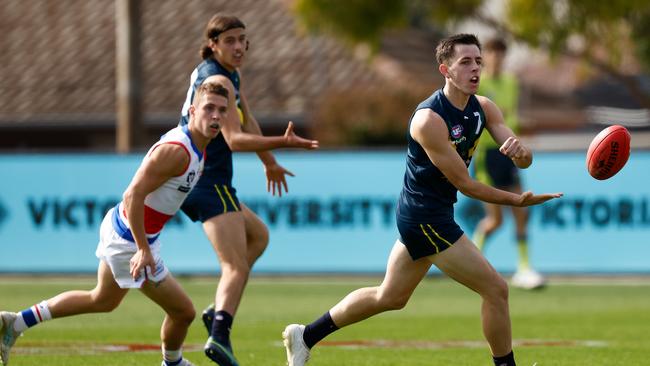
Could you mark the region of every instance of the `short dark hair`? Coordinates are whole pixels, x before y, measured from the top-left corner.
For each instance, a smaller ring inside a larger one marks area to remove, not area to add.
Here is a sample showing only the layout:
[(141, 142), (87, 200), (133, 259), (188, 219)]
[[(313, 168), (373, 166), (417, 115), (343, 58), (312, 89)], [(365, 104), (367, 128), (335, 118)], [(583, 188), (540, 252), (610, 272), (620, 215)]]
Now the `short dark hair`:
[(238, 17), (231, 15), (216, 13), (207, 24), (204, 33), (204, 43), (201, 48), (200, 53), (201, 57), (205, 60), (213, 55), (213, 51), (208, 45), (208, 41), (211, 40), (216, 41), (220, 34), (229, 30), (237, 28), (241, 28), (245, 29), (245, 25)]
[(489, 51), (504, 52), (506, 52), (508, 47), (507, 46), (506, 41), (502, 38), (496, 37), (488, 40), (485, 44), (485, 49)]
[(477, 37), (472, 34), (468, 34), (463, 33), (450, 36), (441, 40), (438, 44), (435, 51), (436, 53), (436, 59), (439, 64), (446, 63), (454, 57), (455, 50), (454, 48), (457, 44), (472, 45), (476, 45), (481, 51), (481, 45)]
[(197, 89), (196, 94), (193, 100), (198, 104), (201, 97), (205, 94), (213, 94), (222, 96), (228, 99), (229, 95), (228, 89), (222, 84), (217, 82), (208, 82), (200, 85)]

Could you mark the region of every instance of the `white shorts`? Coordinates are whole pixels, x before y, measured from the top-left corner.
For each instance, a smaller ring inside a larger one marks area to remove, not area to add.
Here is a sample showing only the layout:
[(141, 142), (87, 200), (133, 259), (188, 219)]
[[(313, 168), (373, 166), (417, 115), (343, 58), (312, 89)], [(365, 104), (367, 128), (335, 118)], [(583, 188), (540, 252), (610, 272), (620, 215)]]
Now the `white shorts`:
[(113, 208), (107, 213), (102, 222), (100, 229), (100, 239), (95, 253), (98, 258), (106, 263), (110, 268), (113, 274), (115, 280), (121, 288), (141, 288), (145, 280), (156, 282), (161, 281), (170, 273), (160, 256), (160, 250), (161, 244), (158, 238), (150, 245), (150, 250), (156, 264), (156, 272), (152, 274), (148, 266), (147, 273), (142, 272), (137, 281), (130, 275), (130, 259), (134, 256), (137, 251), (137, 247), (134, 242), (126, 240), (119, 236), (113, 228), (112, 222)]

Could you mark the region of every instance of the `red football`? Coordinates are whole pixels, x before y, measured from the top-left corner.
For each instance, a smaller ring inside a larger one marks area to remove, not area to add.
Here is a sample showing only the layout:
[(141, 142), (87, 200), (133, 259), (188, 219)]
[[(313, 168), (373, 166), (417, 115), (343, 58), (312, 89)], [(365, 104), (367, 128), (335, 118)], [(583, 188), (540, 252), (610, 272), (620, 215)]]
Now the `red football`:
[(592, 141), (588, 149), (586, 163), (589, 174), (596, 179), (600, 180), (604, 180), (613, 176), (621, 170), (628, 160), (630, 153), (630, 144), (631, 136), (625, 127), (618, 125), (614, 125), (606, 128), (599, 133)]

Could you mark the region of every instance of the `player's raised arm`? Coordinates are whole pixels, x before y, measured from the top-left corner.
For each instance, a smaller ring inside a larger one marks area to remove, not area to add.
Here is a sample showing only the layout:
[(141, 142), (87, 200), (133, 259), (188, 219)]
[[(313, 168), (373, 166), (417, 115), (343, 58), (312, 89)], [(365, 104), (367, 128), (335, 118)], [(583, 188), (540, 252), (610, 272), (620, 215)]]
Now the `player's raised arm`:
[(459, 191), (466, 195), (486, 202), (516, 206), (527, 206), (542, 203), (551, 199), (561, 197), (561, 193), (534, 195), (530, 192), (526, 192), (521, 195), (497, 189), (474, 180), (469, 174), (465, 164), (448, 139), (449, 133), (443, 120), (438, 114), (428, 109), (420, 109), (414, 116), (410, 128), (411, 135), (425, 150), (431, 161)]
[(532, 152), (525, 146), (521, 142), (521, 141), (506, 124), (502, 113), (495, 103), (485, 97), (477, 96), (477, 98), (486, 115), (486, 128), (497, 144), (500, 145), (499, 151), (503, 154), (509, 157), (518, 168), (523, 169), (528, 168), (532, 163)]
[(224, 75), (214, 75), (207, 78), (203, 83), (212, 82), (216, 82), (224, 84), (228, 88), (231, 95), (229, 98), (229, 116), (224, 122), (222, 126), (221, 131), (228, 145), (232, 151), (257, 151), (270, 150), (280, 148), (292, 148), (315, 149), (319, 147), (319, 142), (315, 140), (311, 140), (300, 137), (293, 132), (293, 125), (290, 121), (284, 136), (264, 136), (252, 133), (248, 133), (242, 130), (242, 126), (238, 113), (234, 113), (234, 109), (236, 105), (234, 98), (234, 88), (229, 80)]
[[(256, 153), (263, 164), (267, 182), (267, 192), (270, 192), (274, 195), (282, 196), (283, 191), (288, 194), (288, 187), (286, 179), (286, 175), (294, 176), (294, 174), (279, 164), (275, 158), (271, 150), (256, 151)], [(242, 130), (246, 132), (259, 135), (263, 135), (258, 122), (250, 109), (244, 88), (244, 79), (239, 69), (240, 79), (240, 104), (243, 117), (242, 126)]]
[(146, 196), (155, 190), (172, 177), (182, 174), (185, 168), (189, 164), (190, 158), (187, 152), (180, 146), (173, 144), (161, 144), (151, 152), (149, 157), (145, 160), (136, 173), (123, 195), (124, 209), (129, 222), (130, 228), (138, 250), (131, 260), (131, 274), (135, 280), (139, 275), (141, 270), (149, 266), (152, 273), (155, 273), (155, 262), (149, 247), (145, 232), (144, 217)]

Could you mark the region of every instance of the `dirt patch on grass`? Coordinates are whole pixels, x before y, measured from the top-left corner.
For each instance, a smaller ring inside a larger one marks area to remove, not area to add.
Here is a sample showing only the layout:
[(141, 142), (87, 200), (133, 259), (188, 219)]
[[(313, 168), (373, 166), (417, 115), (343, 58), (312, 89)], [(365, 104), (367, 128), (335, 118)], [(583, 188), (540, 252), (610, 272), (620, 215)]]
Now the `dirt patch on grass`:
[[(355, 349), (364, 348), (398, 348), (421, 349), (465, 348), (484, 348), (488, 347), (487, 343), (483, 341), (454, 340), (446, 341), (401, 340), (355, 340), (353, 341), (324, 341), (318, 344), (321, 346), (338, 347)], [(523, 340), (513, 340), (513, 347), (603, 347), (607, 345), (605, 341), (589, 340), (554, 340), (532, 339), (525, 339)]]
[[(24, 343), (15, 346), (11, 351), (14, 354), (59, 354), (64, 355), (75, 354), (88, 355), (118, 352), (142, 352), (161, 353), (160, 344), (95, 344), (73, 343), (50, 343), (46, 344), (38, 343)], [(182, 346), (184, 351), (197, 351), (202, 349), (202, 345), (186, 345)]]

